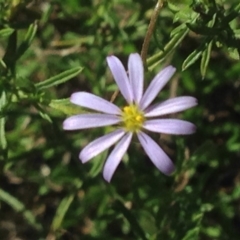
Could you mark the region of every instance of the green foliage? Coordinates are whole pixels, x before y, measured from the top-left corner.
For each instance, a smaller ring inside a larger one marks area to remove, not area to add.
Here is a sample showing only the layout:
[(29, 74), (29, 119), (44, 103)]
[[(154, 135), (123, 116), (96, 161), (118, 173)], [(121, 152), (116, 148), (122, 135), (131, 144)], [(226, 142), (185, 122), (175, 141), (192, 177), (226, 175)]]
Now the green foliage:
[(0, 200), (7, 203), (9, 205), (16, 211), (18, 212), (22, 212), (23, 215), (29, 224), (35, 228), (39, 230), (41, 230), (41, 225), (37, 223), (36, 224), (36, 219), (34, 215), (33, 215), (31, 211), (27, 210), (26, 209), (24, 205), (24, 204), (14, 197), (5, 191), (1, 189), (0, 190)]
[[(134, 140), (112, 180), (109, 185), (102, 178), (102, 168), (109, 151), (106, 151), (84, 165), (78, 159), (79, 151), (89, 142), (109, 132), (108, 128), (71, 132), (63, 132), (62, 123), (67, 116), (78, 114), (87, 111), (69, 102), (69, 97), (73, 92), (82, 91), (91, 92), (109, 100), (117, 89), (106, 64), (106, 56), (113, 54), (119, 56), (127, 67), (127, 56), (133, 52), (141, 52), (142, 45), (156, 1), (113, 0), (93, 1), (74, 0), (62, 1), (0, 0), (0, 207), (0, 239), (131, 239), (206, 240), (235, 240), (239, 239), (240, 203), (239, 177), (240, 135), (240, 110), (239, 17), (240, 5), (238, 0), (167, 0), (160, 11), (148, 51), (146, 78), (146, 85), (162, 66), (169, 64), (176, 66), (178, 70), (176, 75), (159, 97), (163, 99), (179, 95), (192, 95), (198, 99), (199, 105), (179, 116), (196, 124), (197, 128), (196, 134), (186, 137), (177, 137), (155, 136), (156, 140), (174, 161), (177, 171), (168, 178), (154, 168), (143, 152), (139, 144)], [(115, 101), (123, 104), (118, 96)]]
[[(179, 2), (171, 0), (168, 3), (169, 8), (175, 13), (174, 20), (183, 23), (172, 31), (170, 41), (165, 45), (164, 49), (150, 57), (147, 62), (150, 70), (161, 62), (165, 60), (166, 57), (180, 45), (183, 39), (190, 30), (200, 39), (199, 48), (193, 50), (185, 60), (182, 65), (182, 70), (185, 70), (193, 64), (201, 57), (200, 71), (203, 79), (204, 78), (209, 64), (210, 56), (214, 48), (222, 48), (226, 54), (239, 61), (240, 47), (240, 41), (238, 33), (238, 25), (235, 21), (240, 12), (240, 5), (237, 1), (230, 7), (226, 10), (227, 5), (224, 1), (220, 2), (199, 0)], [(184, 28), (186, 32), (184, 35)]]
[(36, 89), (40, 91), (44, 89), (45, 89), (58, 85), (67, 81), (79, 74), (82, 70), (82, 68), (81, 67), (77, 67), (63, 72), (55, 76), (45, 80), (42, 82), (35, 84)]
[(74, 195), (70, 195), (70, 196), (65, 197), (61, 202), (58, 207), (52, 223), (51, 229), (55, 232), (59, 229), (61, 229), (63, 218), (64, 220), (65, 215), (71, 204), (74, 198)]

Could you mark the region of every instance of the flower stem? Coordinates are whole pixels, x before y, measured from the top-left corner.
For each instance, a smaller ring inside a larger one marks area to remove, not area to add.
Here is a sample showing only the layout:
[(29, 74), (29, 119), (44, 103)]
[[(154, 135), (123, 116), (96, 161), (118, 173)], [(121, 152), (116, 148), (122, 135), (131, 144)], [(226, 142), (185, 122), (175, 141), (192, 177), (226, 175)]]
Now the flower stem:
[(153, 33), (156, 21), (159, 13), (163, 6), (163, 0), (158, 0), (158, 1), (153, 11), (147, 31), (144, 41), (142, 46), (141, 55), (144, 65), (146, 65), (146, 61), (147, 55), (148, 50), (151, 37)]

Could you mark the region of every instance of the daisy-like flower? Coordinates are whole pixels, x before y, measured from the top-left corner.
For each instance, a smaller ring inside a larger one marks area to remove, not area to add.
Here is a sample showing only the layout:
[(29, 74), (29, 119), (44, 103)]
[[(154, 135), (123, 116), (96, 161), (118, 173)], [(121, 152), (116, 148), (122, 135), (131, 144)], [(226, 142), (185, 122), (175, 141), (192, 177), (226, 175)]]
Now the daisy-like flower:
[(117, 143), (105, 162), (103, 173), (104, 179), (109, 183), (116, 169), (127, 150), (134, 134), (136, 134), (138, 139), (147, 155), (156, 167), (166, 175), (170, 175), (175, 169), (171, 160), (154, 140), (145, 133), (144, 130), (160, 133), (171, 134), (191, 134), (195, 132), (195, 125), (187, 121), (175, 119), (161, 119), (163, 115), (175, 113), (182, 111), (197, 105), (197, 100), (193, 97), (187, 96), (177, 97), (149, 106), (153, 101), (160, 91), (171, 78), (176, 70), (173, 66), (166, 67), (156, 75), (143, 95), (144, 76), (143, 65), (140, 55), (136, 53), (130, 55), (128, 63), (128, 75), (118, 57), (113, 56), (107, 56), (107, 62), (109, 67), (121, 93), (127, 102), (126, 106), (121, 108), (106, 100), (90, 93), (84, 92), (78, 92), (71, 95), (70, 101), (75, 104), (98, 112), (100, 113), (90, 113), (71, 116), (64, 121), (63, 126), (64, 130), (74, 130), (100, 127), (112, 125), (117, 125), (116, 130), (93, 141), (83, 148), (79, 156), (80, 160), (85, 163), (108, 148)]

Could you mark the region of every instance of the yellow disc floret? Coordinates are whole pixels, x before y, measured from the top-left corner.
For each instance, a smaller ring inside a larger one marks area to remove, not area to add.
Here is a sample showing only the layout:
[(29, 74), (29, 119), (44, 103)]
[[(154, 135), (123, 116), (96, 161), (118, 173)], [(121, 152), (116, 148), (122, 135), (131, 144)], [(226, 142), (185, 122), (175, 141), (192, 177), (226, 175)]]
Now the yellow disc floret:
[(123, 108), (122, 117), (123, 123), (123, 127), (128, 131), (133, 132), (137, 132), (141, 129), (143, 124), (145, 120), (144, 114), (139, 108), (137, 105), (132, 104)]

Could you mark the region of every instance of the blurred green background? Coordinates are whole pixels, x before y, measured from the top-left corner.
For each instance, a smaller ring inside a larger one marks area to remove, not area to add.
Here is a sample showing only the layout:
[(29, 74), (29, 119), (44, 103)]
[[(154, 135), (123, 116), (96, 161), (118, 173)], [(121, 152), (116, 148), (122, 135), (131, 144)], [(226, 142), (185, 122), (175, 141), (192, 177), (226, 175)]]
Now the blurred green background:
[[(145, 87), (162, 67), (171, 64), (177, 68), (177, 73), (160, 94), (158, 100), (180, 95), (188, 95), (196, 97), (199, 102), (198, 106), (174, 117), (192, 121), (197, 127), (196, 134), (189, 136), (152, 135), (178, 167), (175, 174), (167, 178), (156, 169), (144, 153), (138, 142), (134, 140), (109, 185), (103, 180), (101, 171), (108, 152), (103, 153), (84, 165), (78, 159), (79, 152), (87, 143), (109, 131), (107, 128), (70, 132), (63, 132), (62, 121), (70, 114), (83, 111), (71, 105), (66, 99), (75, 91), (88, 91), (109, 100), (117, 88), (106, 64), (106, 56), (113, 54), (119, 57), (126, 66), (129, 53), (135, 52), (140, 53), (147, 29), (156, 1), (116, 0), (22, 1), (18, 0), (0, 1), (0, 7), (0, 101), (0, 144), (0, 240), (70, 239), (98, 239), (129, 240), (133, 239), (208, 240), (238, 240), (240, 235), (240, 67), (238, 57), (231, 58), (229, 46), (213, 44), (210, 54), (210, 60), (203, 80), (199, 66), (201, 59), (197, 59), (183, 72), (182, 66), (187, 57), (202, 44), (204, 36), (191, 30), (172, 52), (151, 71), (146, 71)], [(161, 51), (171, 39), (172, 30), (189, 19), (194, 12), (192, 4), (201, 3), (197, 5), (200, 16), (204, 21), (205, 14), (203, 6), (212, 6), (213, 1), (184, 1), (180, 4), (176, 1), (166, 1), (159, 15), (149, 48), (148, 58)], [(68, 70), (67, 79), (40, 89), (41, 83)], [(238, 1), (219, 1), (226, 11)], [(239, 18), (236, 14), (231, 24), (234, 28), (239, 29)], [(226, 40), (233, 48), (239, 41), (233, 42), (227, 34)]]

